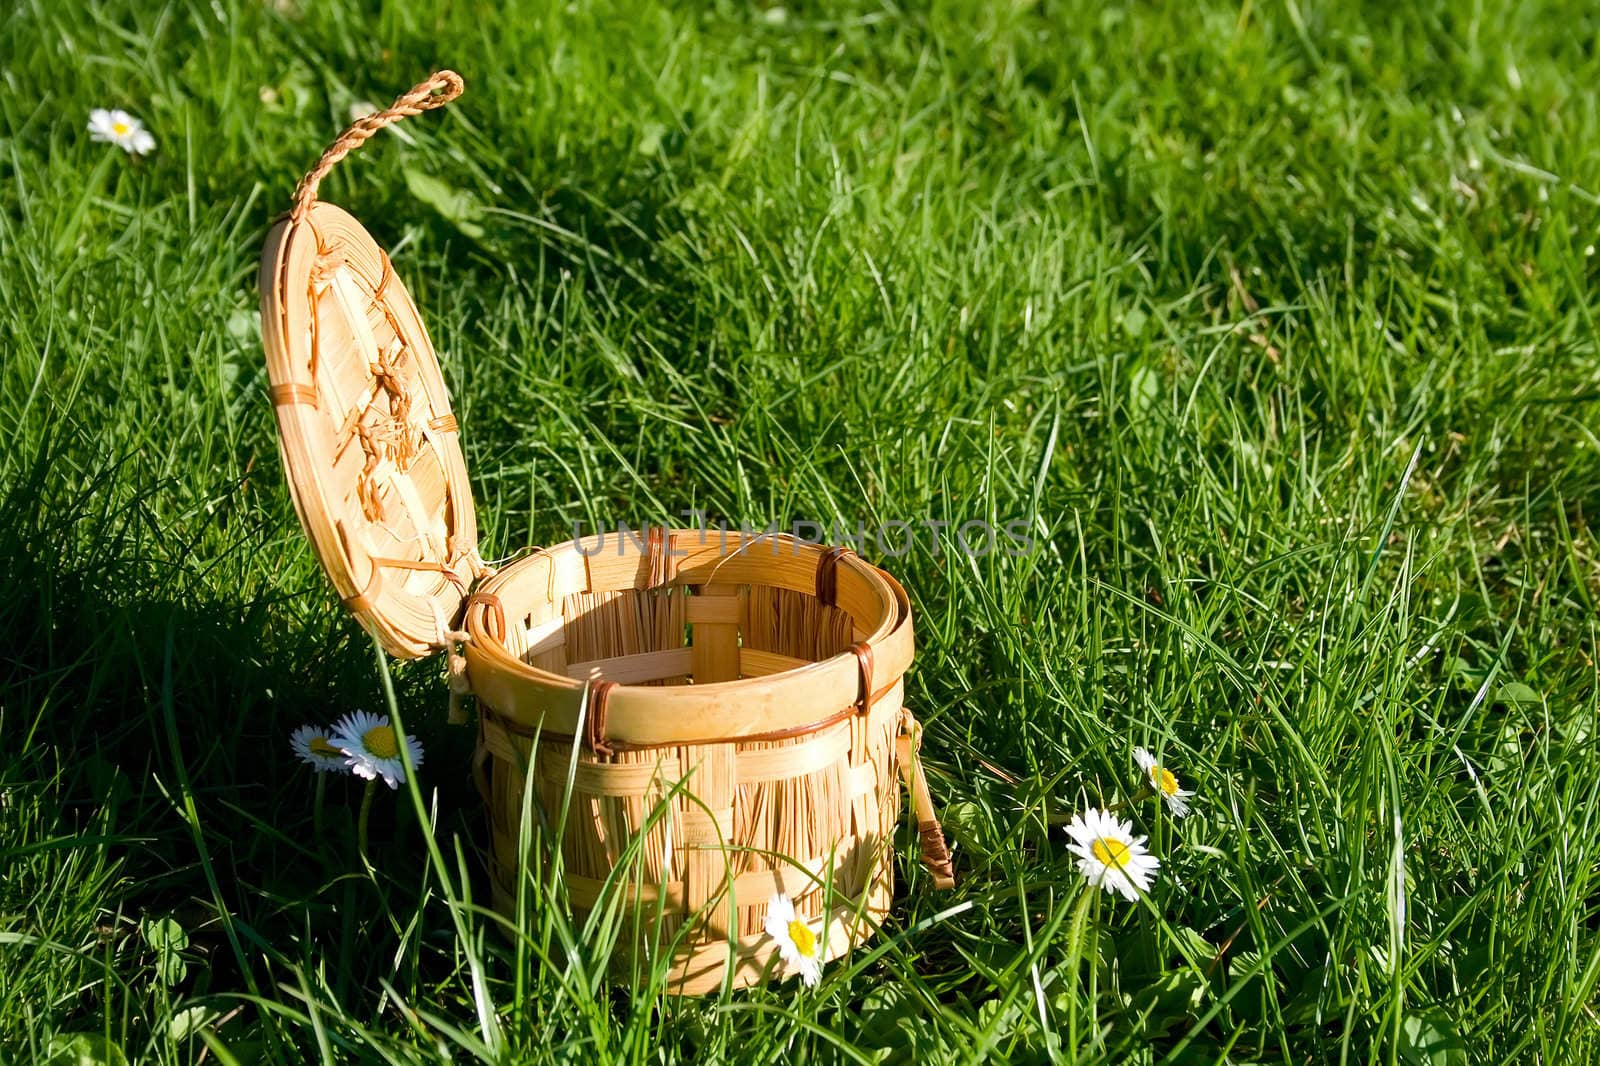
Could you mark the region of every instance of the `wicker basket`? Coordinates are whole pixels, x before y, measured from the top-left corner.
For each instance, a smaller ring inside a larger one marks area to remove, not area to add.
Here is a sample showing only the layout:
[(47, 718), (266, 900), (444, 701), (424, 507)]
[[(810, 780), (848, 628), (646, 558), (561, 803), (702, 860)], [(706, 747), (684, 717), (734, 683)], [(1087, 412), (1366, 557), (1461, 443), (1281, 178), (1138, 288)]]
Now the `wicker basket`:
[(833, 959), (873, 933), (888, 911), (893, 881), (892, 842), (903, 776), (912, 792), (925, 862), (941, 887), (953, 882), (949, 859), (915, 755), (917, 725), (903, 706), (903, 676), (913, 657), (912, 615), (904, 591), (890, 576), (849, 552), (780, 536), (655, 529), (634, 538), (613, 533), (532, 552), (497, 570), (479, 556), (472, 496), (456, 424), (427, 330), (384, 253), (351, 215), (316, 199), (318, 185), (334, 164), (382, 127), (459, 96), (461, 79), (445, 70), (344, 132), (300, 184), (292, 211), (269, 232), (261, 266), (263, 335), (284, 463), (298, 513), (328, 577), (345, 604), (396, 657), (448, 654), (454, 720), (468, 691), (477, 698), (480, 740), (473, 770), (490, 814), (492, 888), (497, 909), (514, 914), (519, 877), (519, 825), (527, 793), (547, 812), (568, 810), (560, 842), (563, 887), (578, 908), (610, 899), (652, 919), (636, 948), (672, 953), (672, 991), (697, 993), (777, 976), (776, 944), (762, 932), (769, 899), (784, 892)]

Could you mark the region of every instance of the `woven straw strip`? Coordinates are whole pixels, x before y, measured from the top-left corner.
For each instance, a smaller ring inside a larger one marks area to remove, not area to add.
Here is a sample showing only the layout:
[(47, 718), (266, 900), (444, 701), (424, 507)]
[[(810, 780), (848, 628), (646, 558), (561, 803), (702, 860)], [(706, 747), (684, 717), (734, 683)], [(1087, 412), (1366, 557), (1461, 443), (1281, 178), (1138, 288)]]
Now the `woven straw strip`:
[(696, 684), (725, 682), (739, 679), (741, 675), (740, 638), (739, 620), (744, 591), (740, 588), (718, 585), (700, 586), (698, 595), (684, 598), (685, 616), (690, 623), (691, 655), (691, 674)]
[[(844, 759), (849, 755), (850, 737), (848, 728), (836, 727), (802, 744), (774, 748), (740, 751), (735, 758), (735, 771), (739, 786), (805, 777)], [(680, 760), (662, 755), (652, 762), (624, 764), (580, 761), (572, 769), (574, 791), (585, 795), (624, 798), (648, 797), (670, 788), (682, 777)], [(524, 751), (495, 717), (481, 717), (482, 743), (492, 756), (513, 763), (524, 761)], [(570, 765), (566, 753), (545, 746), (539, 754), (539, 771), (546, 776), (566, 777)], [(852, 790), (876, 787), (876, 770), (870, 765), (849, 768)]]
[(270, 386), (269, 393), (273, 405), (280, 406), (290, 404), (301, 404), (317, 407), (319, 402), (315, 386), (299, 383), (289, 383)]
[(734, 815), (731, 807), (709, 811), (695, 805), (687, 811), (683, 819), (682, 839), (686, 845), (692, 847), (720, 849), (731, 841), (734, 821)]
[(691, 666), (691, 653), (689, 649), (675, 649), (593, 660), (571, 664), (563, 670), (568, 676), (577, 679), (599, 678), (625, 684), (634, 684), (687, 674)]
[[(386, 477), (385, 483), (401, 500), (405, 508), (405, 512), (417, 525), (417, 531), (427, 541), (433, 554), (446, 555), (448, 551), (441, 513), (440, 522), (430, 528), (423, 525), (430, 513), (420, 495), (414, 478), (392, 476), (396, 468), (390, 467), (381, 471)], [(465, 587), (461, 591), (465, 596)]]
[(380, 267), (379, 280), (372, 293), (372, 309), (377, 311), (388, 320), (397, 337), (401, 331), (395, 321), (393, 315), (384, 302), (384, 294), (394, 275), (390, 259), (386, 251), (379, 247), (378, 252)]
[[(373, 556), (371, 560), (375, 566), (384, 566), (416, 571), (436, 572), (442, 575), (456, 587), (465, 598), (468, 590), (468, 583), (460, 574), (446, 565), (429, 560), (412, 560)], [(420, 513), (414, 510), (413, 514)]]
[(689, 599), (686, 606), (688, 622), (692, 624), (737, 624), (739, 620), (739, 603), (737, 595), (699, 595)]
[(740, 931), (739, 917), (728, 905), (709, 906), (724, 896), (730, 877), (730, 853), (726, 846), (735, 842), (736, 762), (737, 747), (732, 744), (703, 745), (692, 754), (692, 787), (698, 804), (684, 811), (679, 838), (682, 842), (686, 913), (701, 915), (694, 938), (703, 942), (724, 941)]
[(519, 655), (524, 661), (533, 662), (536, 657), (563, 649), (566, 644), (564, 619), (559, 616), (530, 626), (525, 632), (525, 646)]
[[(629, 798), (661, 798), (676, 784), (681, 775), (680, 762), (674, 757), (659, 757), (648, 762), (627, 764), (600, 764), (581, 760), (572, 768), (574, 793), (596, 797)], [(567, 753), (544, 748), (539, 755), (539, 772), (548, 778), (566, 778), (570, 766)]]
[(496, 759), (513, 766), (525, 761), (526, 744), (519, 746), (512, 734), (502, 727), (499, 719), (486, 714), (480, 714), (480, 746)]
[(353, 596), (341, 598), (341, 602), (349, 609), (354, 612), (360, 612), (370, 610), (379, 596), (382, 585), (381, 569), (374, 564), (371, 571), (366, 587), (359, 593)]
[(741, 674), (745, 677), (754, 677), (779, 673), (807, 665), (809, 660), (753, 648), (741, 648), (739, 654)]
[[(766, 906), (774, 894), (781, 892), (794, 901), (804, 898), (821, 887), (830, 864), (829, 856), (801, 862), (788, 859), (778, 868), (747, 873), (733, 879), (730, 894), (734, 903), (741, 909)], [(683, 881), (673, 881), (662, 884), (640, 883), (619, 879), (612, 887), (613, 894), (620, 897), (624, 907), (636, 902), (654, 904), (664, 897), (667, 909), (683, 910), (686, 890)], [(580, 907), (593, 907), (601, 898), (605, 890), (606, 880), (568, 874), (562, 878), (573, 905)], [(837, 854), (847, 854), (857, 845), (854, 836), (839, 840)]]
[[(731, 743), (748, 743), (784, 740), (813, 733), (843, 721), (859, 713), (858, 704), (852, 704), (820, 720), (791, 728), (731, 737), (694, 739), (658, 744), (641, 744), (612, 740), (611, 745), (614, 750), (635, 752), (680, 747), (695, 747)], [(480, 701), (480, 712), (496, 716), (509, 734), (531, 737), (537, 735), (534, 729), (501, 715)], [(549, 740), (571, 743), (573, 736), (545, 730), (537, 734)]]
[(736, 758), (737, 779), (740, 785), (783, 780), (808, 776), (847, 758), (850, 752), (850, 731), (848, 723), (841, 724), (801, 744), (782, 747), (741, 751)]
[[(380, 465), (392, 458), (402, 470), (411, 457), (403, 450), (394, 454), (386, 441), (378, 439), (378, 430), (388, 433), (389, 422), (379, 422), (368, 414), (372, 409), (364, 405), (358, 410), (352, 410), (356, 417), (354, 429), (367, 460), (358, 479), (357, 490), (363, 514), (369, 521), (380, 522), (385, 517), (378, 490), (380, 483), (386, 480), (392, 485), (403, 485), (403, 480), (381, 477)], [(350, 326), (352, 341), (366, 363), (384, 366), (364, 310), (365, 297), (348, 271), (340, 269), (334, 272), (329, 291), (340, 306), (343, 320)], [(394, 388), (385, 370), (380, 371), (379, 382), (391, 396), (389, 418), (399, 424), (409, 404), (405, 401), (398, 410), (393, 399)]]

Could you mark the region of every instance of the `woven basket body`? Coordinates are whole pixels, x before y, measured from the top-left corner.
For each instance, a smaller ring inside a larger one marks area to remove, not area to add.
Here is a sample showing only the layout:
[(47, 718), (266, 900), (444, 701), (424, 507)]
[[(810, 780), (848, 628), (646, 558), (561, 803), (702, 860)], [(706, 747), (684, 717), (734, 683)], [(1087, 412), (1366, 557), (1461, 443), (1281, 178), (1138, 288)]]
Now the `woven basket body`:
[[(940, 886), (952, 883), (949, 859), (915, 755), (917, 727), (901, 701), (914, 646), (909, 602), (894, 579), (852, 554), (779, 536), (655, 529), (640, 537), (617, 533), (538, 551), (495, 571), (478, 553), (476, 518), (457, 425), (428, 331), (386, 254), (353, 216), (316, 198), (318, 184), (337, 162), (389, 123), (455, 99), (462, 82), (446, 70), (344, 131), (300, 185), (294, 209), (269, 231), (261, 264), (262, 333), (283, 458), (297, 512), (337, 595), (393, 656), (412, 658), (446, 652), (456, 721), (466, 692), (478, 697), (480, 741), (473, 769), (490, 813), (493, 901), (512, 916), (533, 869), (553, 872), (578, 908), (617, 907), (632, 923), (621, 959), (668, 958), (672, 992), (695, 993), (772, 977), (777, 944), (762, 931), (772, 896), (785, 893), (831, 959), (877, 929), (892, 896), (892, 836), (900, 804), (897, 772), (910, 784), (926, 864)], [(537, 861), (519, 848), (529, 817), (557, 829)]]
[[(622, 915), (649, 915), (633, 947), (672, 956), (672, 991), (697, 994), (721, 986), (731, 956), (733, 985), (773, 975), (776, 943), (762, 932), (771, 897), (781, 891), (820, 934), (828, 958), (873, 932), (892, 896), (892, 834), (900, 808), (897, 751), (904, 672), (912, 657), (912, 618), (900, 587), (865, 562), (789, 539), (682, 530), (654, 536), (649, 543), (613, 536), (559, 546), (516, 563), (486, 580), (468, 603), (467, 675), (479, 700), (485, 794), (492, 828), (493, 888), (497, 908), (514, 914), (521, 866), (518, 842), (526, 787), (548, 820), (567, 810), (561, 838), (563, 884), (574, 905), (614, 904)], [(605, 692), (604, 721), (596, 724), (597, 691)]]

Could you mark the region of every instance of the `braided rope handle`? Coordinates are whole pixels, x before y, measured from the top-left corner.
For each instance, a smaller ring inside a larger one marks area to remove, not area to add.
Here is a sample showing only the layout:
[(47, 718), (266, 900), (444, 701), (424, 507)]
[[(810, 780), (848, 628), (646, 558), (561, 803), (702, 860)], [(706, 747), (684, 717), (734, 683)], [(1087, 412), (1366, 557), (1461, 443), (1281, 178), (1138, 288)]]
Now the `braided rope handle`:
[(364, 117), (351, 124), (326, 149), (317, 163), (300, 181), (295, 192), (295, 205), (291, 213), (291, 219), (299, 221), (316, 201), (319, 184), (341, 160), (382, 129), (405, 118), (445, 105), (459, 97), (465, 89), (461, 76), (446, 68), (435, 73), (430, 78), (397, 97), (389, 107)]

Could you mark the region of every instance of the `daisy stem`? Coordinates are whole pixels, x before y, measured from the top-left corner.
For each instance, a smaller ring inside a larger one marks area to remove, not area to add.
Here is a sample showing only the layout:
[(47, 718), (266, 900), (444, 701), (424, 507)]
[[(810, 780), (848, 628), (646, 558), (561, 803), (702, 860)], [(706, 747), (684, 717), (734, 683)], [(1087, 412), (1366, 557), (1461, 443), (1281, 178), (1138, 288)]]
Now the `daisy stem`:
[(316, 784), (313, 815), (314, 831), (314, 836), (320, 848), (324, 839), (324, 805), (327, 773), (318, 773), (315, 778)]
[(364, 863), (370, 866), (368, 858), (368, 823), (377, 785), (376, 779), (367, 782), (358, 818), (358, 851)]
[(1145, 786), (1128, 799), (1104, 808), (1109, 813), (1116, 813), (1140, 803), (1154, 795), (1151, 787)]
[(1099, 942), (1101, 931), (1101, 915), (1104, 893), (1100, 891), (1094, 891), (1089, 925), (1088, 976), (1089, 991), (1088, 1002), (1091, 1006), (1091, 1048), (1101, 1043), (1101, 1028), (1097, 1011), (1093, 1005), (1098, 1004), (1098, 982), (1099, 968), (1098, 963), (1100, 948)]

